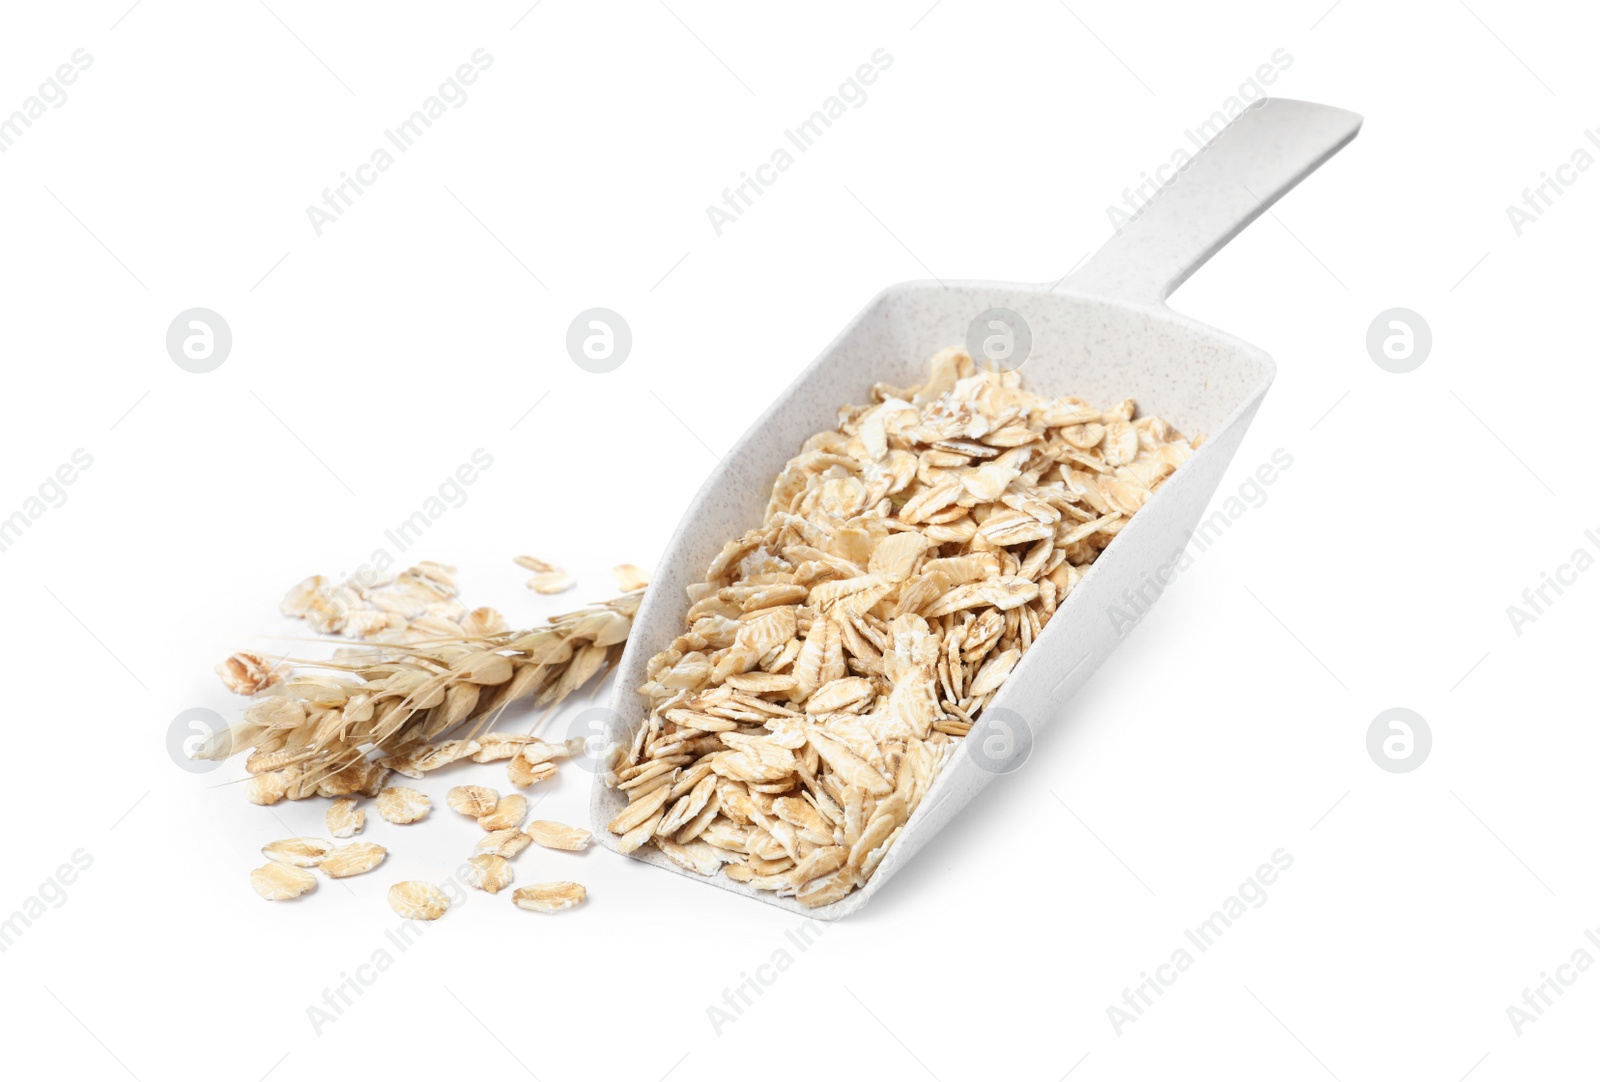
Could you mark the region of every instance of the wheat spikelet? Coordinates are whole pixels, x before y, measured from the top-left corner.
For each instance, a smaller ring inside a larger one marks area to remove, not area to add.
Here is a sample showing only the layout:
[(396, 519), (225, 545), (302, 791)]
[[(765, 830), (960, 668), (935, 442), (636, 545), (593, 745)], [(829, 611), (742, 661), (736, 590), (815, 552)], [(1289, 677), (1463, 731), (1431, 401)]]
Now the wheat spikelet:
[[(196, 750), (194, 758), (220, 760), (250, 749), (247, 768), (254, 776), (246, 795), (255, 802), (377, 792), (395, 761), (423, 771), (471, 753), (463, 745), (485, 730), (507, 705), (532, 696), (537, 707), (553, 707), (618, 662), (644, 590), (637, 590), (597, 605), (551, 618), (548, 624), (533, 629), (383, 646), (366, 653), (304, 664), (323, 672), (295, 671), (272, 696), (255, 702), (230, 728), (216, 732)], [(451, 747), (435, 743), (469, 722), (477, 723)], [(372, 751), (383, 753), (384, 763), (369, 759)]]

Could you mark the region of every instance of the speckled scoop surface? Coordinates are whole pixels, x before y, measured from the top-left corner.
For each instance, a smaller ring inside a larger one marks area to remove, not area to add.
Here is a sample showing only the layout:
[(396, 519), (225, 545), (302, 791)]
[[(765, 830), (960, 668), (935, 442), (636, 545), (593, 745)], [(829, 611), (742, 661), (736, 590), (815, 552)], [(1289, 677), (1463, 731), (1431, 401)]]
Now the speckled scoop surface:
[[(1184, 432), (1208, 437), (1108, 547), (1066, 599), (984, 713), (1011, 711), (1036, 733), (1052, 721), (1122, 638), (1107, 611), (1181, 553), (1267, 391), (1276, 369), (1271, 358), (1253, 346), (1169, 310), (1164, 297), (1250, 221), (1354, 137), (1362, 119), (1341, 109), (1269, 98), (1247, 111), (1075, 275), (1058, 287), (979, 282), (912, 282), (888, 288), (871, 302), (753, 425), (701, 488), (665, 552), (638, 615), (614, 685), (607, 739), (627, 744), (646, 717), (646, 703), (637, 693), (649, 658), (681, 632), (689, 603), (685, 593), (729, 539), (760, 523), (774, 478), (810, 435), (834, 427), (839, 406), (869, 401), (872, 384), (913, 385), (923, 380), (928, 356), (965, 340), (974, 317), (990, 308), (1010, 309), (1027, 320), (1033, 346), (1020, 370), (1026, 387), (1046, 395), (1076, 395), (1104, 405), (1132, 396), (1143, 413), (1164, 417)], [(1000, 772), (958, 749), (867, 884), (839, 901), (817, 909), (717, 876), (699, 877), (647, 846), (630, 855), (671, 872), (820, 919), (840, 918), (867, 903), (938, 830)], [(626, 797), (597, 779), (590, 804), (596, 837), (613, 850), (618, 840), (605, 826), (626, 804)]]

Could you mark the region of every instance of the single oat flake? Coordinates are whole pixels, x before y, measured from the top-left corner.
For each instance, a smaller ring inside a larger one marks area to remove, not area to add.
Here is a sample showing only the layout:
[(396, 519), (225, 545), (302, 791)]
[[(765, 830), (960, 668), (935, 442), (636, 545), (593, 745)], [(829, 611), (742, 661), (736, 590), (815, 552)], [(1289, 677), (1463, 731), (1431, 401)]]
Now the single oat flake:
[(387, 850), (383, 846), (368, 842), (354, 842), (335, 849), (320, 862), (320, 869), (331, 878), (342, 878), (364, 873), (378, 866), (386, 858)]
[(417, 881), (395, 883), (388, 891), (388, 902), (393, 911), (403, 918), (432, 921), (441, 918), (449, 908), (449, 899), (439, 888), (430, 883)]
[(586, 889), (580, 884), (568, 881), (561, 881), (538, 884), (518, 889), (513, 894), (514, 903), (520, 908), (536, 912), (553, 913), (572, 908), (583, 902), (586, 897)]
[(324, 840), (312, 837), (299, 837), (273, 842), (262, 848), (262, 854), (275, 861), (304, 868), (318, 866), (334, 847)]
[(360, 833), (364, 829), (366, 815), (353, 798), (345, 797), (333, 800), (326, 813), (326, 823), (333, 838), (348, 838)]
[(287, 900), (296, 898), (315, 889), (317, 884), (316, 877), (308, 870), (274, 860), (252, 871), (250, 878), (252, 887), (261, 898), (273, 901)]
[(510, 862), (502, 856), (486, 853), (471, 857), (467, 863), (466, 877), (472, 886), (492, 894), (496, 894), (512, 882), (514, 873)]
[(628, 592), (645, 589), (649, 584), (650, 576), (635, 564), (619, 564), (612, 569), (619, 591)]
[(452, 810), (475, 819), (493, 812), (500, 800), (500, 796), (494, 789), (477, 785), (455, 786), (447, 792), (446, 803)]
[(377, 798), (377, 807), (380, 815), (390, 822), (398, 824), (408, 824), (416, 822), (427, 816), (432, 806), (430, 798), (417, 790), (405, 787), (390, 787), (381, 791)]
[(546, 848), (571, 851), (583, 851), (591, 843), (593, 835), (587, 830), (552, 821), (540, 821), (529, 823), (524, 830), (534, 843)]
[(573, 587), (577, 582), (570, 574), (556, 565), (530, 556), (518, 556), (515, 560), (519, 565), (536, 573), (527, 581), (527, 587), (541, 594), (554, 594), (563, 592)]
[(509, 859), (531, 844), (532, 840), (529, 835), (515, 828), (507, 828), (488, 833), (481, 838), (474, 848), (474, 855), (492, 854)]

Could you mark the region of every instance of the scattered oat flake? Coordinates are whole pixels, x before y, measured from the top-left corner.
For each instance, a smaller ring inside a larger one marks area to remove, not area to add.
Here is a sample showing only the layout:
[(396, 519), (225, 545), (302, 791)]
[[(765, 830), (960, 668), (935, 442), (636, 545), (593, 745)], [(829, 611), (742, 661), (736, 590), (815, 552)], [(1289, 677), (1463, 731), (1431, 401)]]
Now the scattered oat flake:
[(385, 859), (387, 852), (385, 847), (369, 842), (354, 842), (335, 849), (322, 860), (320, 867), (323, 872), (333, 878), (342, 878), (363, 873), (375, 867)]
[(408, 824), (416, 822), (427, 816), (432, 806), (430, 798), (417, 790), (406, 787), (390, 787), (381, 791), (377, 798), (377, 807), (380, 815), (390, 822), (398, 824)]
[(632, 564), (621, 564), (613, 567), (613, 573), (619, 589), (624, 592), (629, 592), (646, 588), (650, 580), (649, 575), (636, 565)]
[(436, 920), (443, 916), (449, 908), (449, 899), (439, 888), (430, 883), (417, 881), (395, 883), (388, 891), (388, 902), (393, 911), (405, 919)]
[(580, 884), (568, 881), (560, 881), (539, 884), (517, 889), (513, 895), (515, 903), (519, 908), (537, 912), (552, 913), (572, 908), (586, 900), (586, 889)]
[(334, 847), (328, 842), (314, 837), (298, 837), (272, 842), (262, 848), (262, 854), (275, 861), (303, 868), (317, 866)]
[(527, 582), (527, 587), (542, 595), (552, 595), (564, 592), (576, 585), (576, 579), (565, 571), (555, 570), (535, 574)]
[(509, 859), (531, 844), (532, 838), (521, 830), (513, 828), (508, 828), (487, 833), (474, 848), (474, 855), (492, 854)]
[(510, 794), (501, 798), (492, 811), (478, 817), (478, 824), (487, 831), (492, 831), (520, 828), (527, 813), (527, 799), (519, 794)]
[(260, 897), (272, 901), (278, 901), (296, 898), (315, 889), (317, 884), (315, 876), (308, 870), (274, 860), (252, 871), (250, 878), (252, 887)]
[(334, 799), (326, 814), (326, 823), (333, 838), (348, 838), (360, 833), (365, 826), (365, 811), (359, 808), (353, 798)]
[(466, 877), (470, 885), (492, 894), (497, 893), (512, 882), (514, 874), (511, 863), (505, 858), (495, 854), (481, 854), (468, 859)]
[(591, 843), (593, 835), (589, 831), (557, 822), (541, 820), (529, 823), (524, 830), (534, 843), (546, 848), (571, 851), (583, 851)]
[(492, 812), (500, 801), (500, 797), (497, 791), (488, 787), (476, 785), (451, 787), (446, 797), (447, 806), (452, 810), (474, 819)]

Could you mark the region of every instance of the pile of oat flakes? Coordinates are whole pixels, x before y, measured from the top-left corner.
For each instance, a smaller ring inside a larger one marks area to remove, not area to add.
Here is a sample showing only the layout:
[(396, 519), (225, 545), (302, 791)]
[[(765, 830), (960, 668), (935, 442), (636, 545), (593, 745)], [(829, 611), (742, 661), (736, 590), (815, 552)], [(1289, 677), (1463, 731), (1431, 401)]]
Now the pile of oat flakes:
[(836, 901), (868, 882), (941, 768), (1090, 564), (1197, 446), (1158, 417), (1138, 417), (1130, 399), (1106, 411), (1078, 398), (1046, 398), (1023, 390), (1018, 373), (980, 371), (963, 349), (951, 348), (933, 357), (928, 382), (908, 389), (878, 384), (871, 404), (842, 409), (838, 428), (811, 437), (776, 479), (762, 525), (728, 542), (690, 593), (685, 632), (648, 662), (648, 719), (614, 761), (609, 780), (630, 802), (608, 825), (625, 853), (651, 844), (676, 864), (705, 876), (721, 875), (816, 907)]

